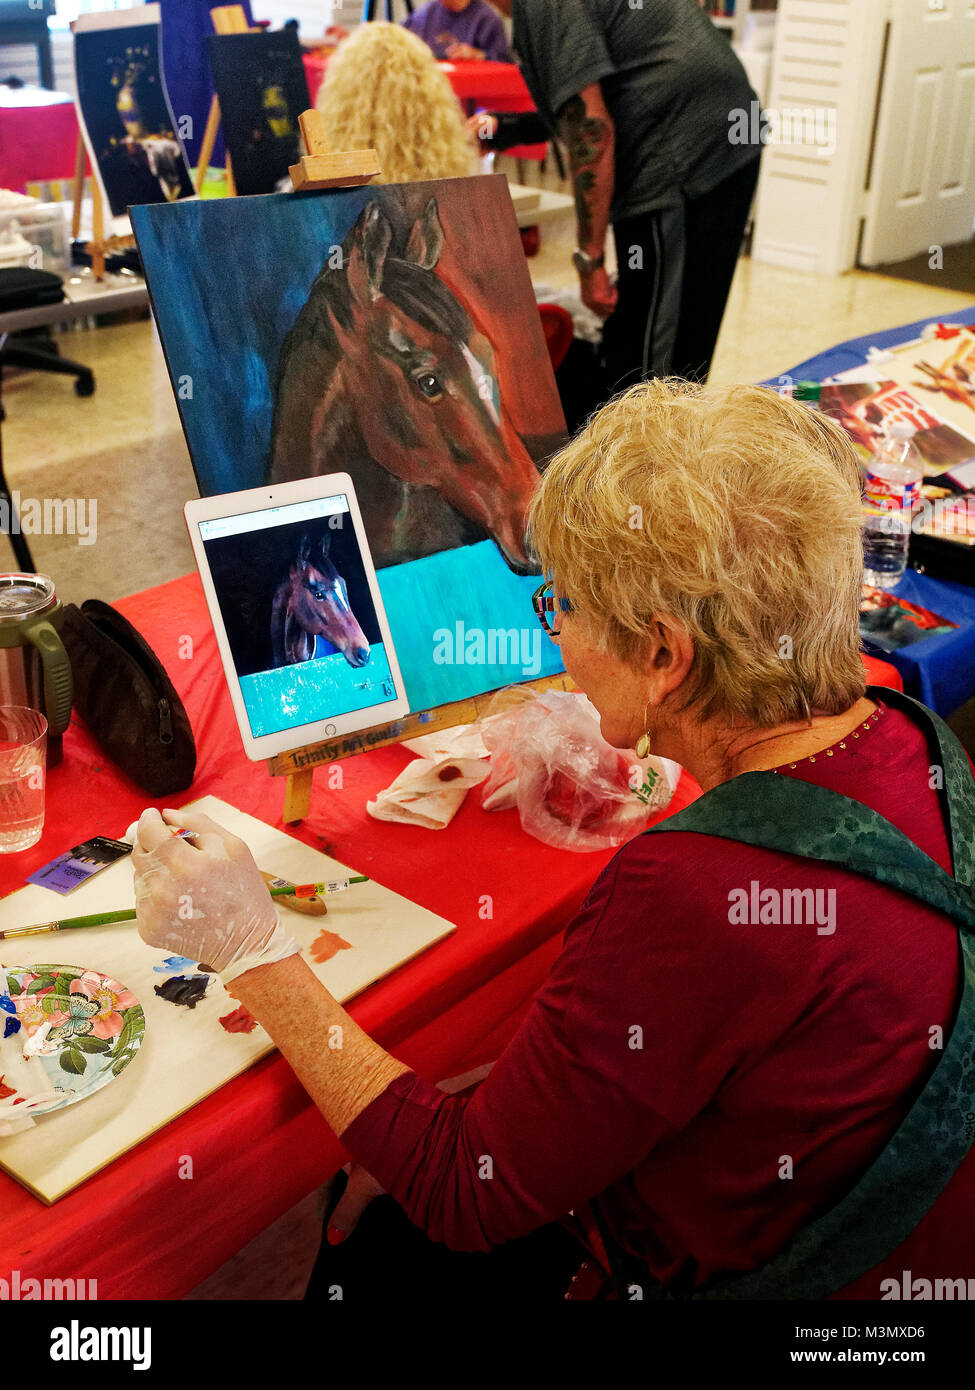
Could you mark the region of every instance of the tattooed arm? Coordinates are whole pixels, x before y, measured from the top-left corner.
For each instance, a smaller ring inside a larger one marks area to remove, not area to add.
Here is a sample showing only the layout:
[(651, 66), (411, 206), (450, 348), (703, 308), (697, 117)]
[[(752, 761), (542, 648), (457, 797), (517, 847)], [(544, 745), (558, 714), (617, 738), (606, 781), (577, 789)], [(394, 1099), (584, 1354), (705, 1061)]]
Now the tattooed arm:
[[(615, 128), (598, 82), (586, 87), (562, 107), (558, 119), (559, 133), (567, 148), (575, 197), (579, 249), (595, 259), (603, 256), (614, 187)], [(615, 295), (604, 268), (580, 273), (583, 300), (601, 317), (607, 317), (615, 305)]]

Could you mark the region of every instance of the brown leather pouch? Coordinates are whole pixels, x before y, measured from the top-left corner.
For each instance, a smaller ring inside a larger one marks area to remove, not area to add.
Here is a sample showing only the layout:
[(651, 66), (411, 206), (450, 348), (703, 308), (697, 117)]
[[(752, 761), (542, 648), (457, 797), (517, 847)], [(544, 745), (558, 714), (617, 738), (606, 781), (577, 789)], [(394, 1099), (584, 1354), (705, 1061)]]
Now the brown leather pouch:
[(132, 624), (108, 604), (91, 598), (80, 606), (66, 605), (59, 633), (71, 663), (74, 686), (74, 708), (111, 759), (154, 799), (186, 789), (192, 783), (196, 762), (195, 744), (187, 713), (159, 659)]

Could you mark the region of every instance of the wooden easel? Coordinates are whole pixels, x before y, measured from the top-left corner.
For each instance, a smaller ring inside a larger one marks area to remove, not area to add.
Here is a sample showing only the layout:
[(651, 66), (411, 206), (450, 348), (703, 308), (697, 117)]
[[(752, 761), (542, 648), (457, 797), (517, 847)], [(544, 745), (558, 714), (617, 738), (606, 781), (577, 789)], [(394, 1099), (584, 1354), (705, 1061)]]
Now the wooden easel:
[[(396, 721), (297, 749), (266, 760), (271, 776), (286, 778), (283, 819), (286, 824), (293, 824), (303, 819), (309, 810), (315, 768), (336, 762), (363, 751), (388, 746), (435, 731), (473, 722), (484, 713), (497, 691), (491, 691), (464, 700), (450, 703), (432, 710), (408, 714)], [(518, 683), (519, 687), (539, 691), (555, 689), (573, 692), (577, 687), (565, 673)]]
[[(220, 123), (220, 110), (218, 96), (213, 94), (200, 150), (200, 157), (196, 172), (196, 192), (201, 195)], [(242, 5), (230, 5), (213, 8), (210, 12), (216, 34), (222, 35), (238, 33), (259, 32), (249, 26)], [(227, 196), (235, 196), (236, 191), (233, 178), (231, 160), (228, 152), (225, 157)]]
[[(91, 186), (93, 220), (91, 239), (83, 244), (83, 250), (91, 256), (93, 276), (99, 281), (104, 277), (106, 254), (129, 249), (135, 246), (135, 239), (133, 234), (105, 236), (104, 219), (104, 206), (95, 171), (92, 169)], [(83, 137), (79, 130), (73, 184), (73, 196), (71, 236), (73, 242), (80, 239), (81, 218), (85, 176), (86, 150)]]
[(343, 152), (329, 153), (323, 114), (314, 108), (299, 115), (299, 124), (307, 153), (298, 164), (289, 167), (294, 191), (324, 190), (365, 185), (381, 172), (378, 153), (372, 148)]
[[(352, 734), (306, 746), (267, 760), (270, 775), (286, 778), (283, 818), (286, 824), (298, 822), (308, 814), (315, 768), (344, 759), (364, 750), (388, 746), (423, 734), (471, 722), (483, 714), (495, 691), (420, 712)], [(324, 190), (365, 185), (380, 172), (378, 154), (371, 149), (339, 153), (329, 153), (322, 114), (312, 109), (298, 118), (307, 153), (290, 171), (294, 191)], [(565, 674), (524, 682), (526, 687), (538, 690), (576, 688)]]

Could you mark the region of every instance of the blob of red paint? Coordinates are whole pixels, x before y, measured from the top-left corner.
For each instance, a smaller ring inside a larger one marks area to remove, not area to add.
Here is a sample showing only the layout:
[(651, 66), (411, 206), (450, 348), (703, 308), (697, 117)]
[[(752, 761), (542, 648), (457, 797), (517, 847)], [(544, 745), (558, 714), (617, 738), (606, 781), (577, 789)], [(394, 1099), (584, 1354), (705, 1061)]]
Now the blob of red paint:
[(16, 1094), (16, 1090), (4, 1084), (4, 1077), (0, 1074), (0, 1099), (4, 1099)]
[(257, 1022), (247, 1009), (241, 1006), (219, 1019), (220, 1024), (230, 1033), (250, 1033), (257, 1026)]
[(312, 956), (318, 963), (325, 963), (341, 950), (346, 949), (351, 949), (351, 945), (337, 934), (323, 929), (310, 947)]

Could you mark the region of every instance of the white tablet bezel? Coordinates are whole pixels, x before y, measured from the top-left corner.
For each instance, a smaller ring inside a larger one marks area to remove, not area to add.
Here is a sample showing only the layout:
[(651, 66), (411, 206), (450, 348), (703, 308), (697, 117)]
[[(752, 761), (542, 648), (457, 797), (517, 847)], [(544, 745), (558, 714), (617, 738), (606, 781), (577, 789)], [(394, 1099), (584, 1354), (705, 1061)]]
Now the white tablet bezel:
[[(388, 724), (409, 713), (409, 705), (352, 479), (347, 473), (337, 473), (187, 501), (184, 507), (184, 515), (207, 603), (246, 756), (255, 762), (375, 726)], [(310, 501), (322, 500), (343, 493), (347, 500), (396, 693), (394, 700), (257, 737), (252, 734), (199, 524), (203, 522)]]

